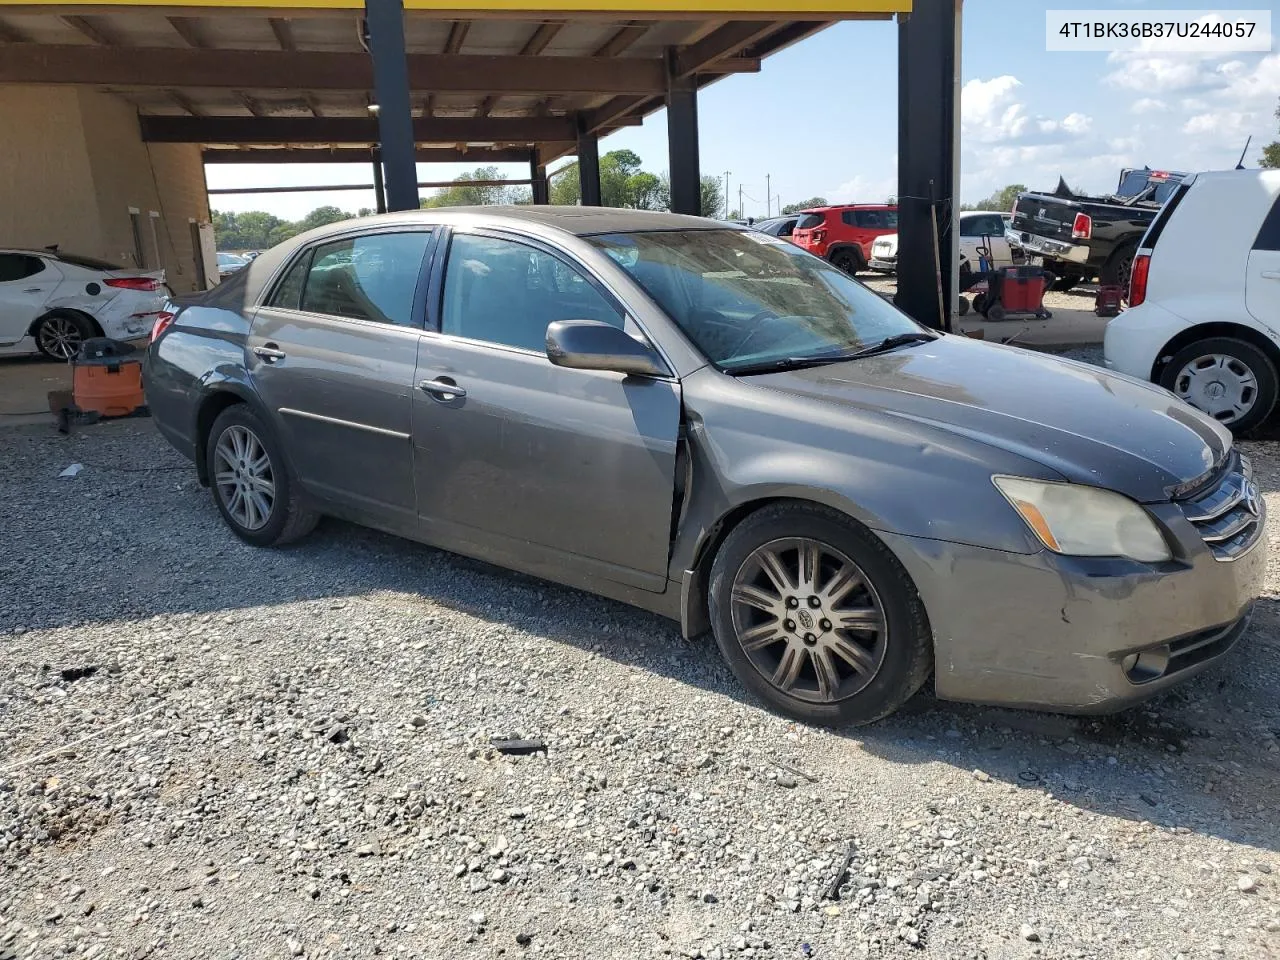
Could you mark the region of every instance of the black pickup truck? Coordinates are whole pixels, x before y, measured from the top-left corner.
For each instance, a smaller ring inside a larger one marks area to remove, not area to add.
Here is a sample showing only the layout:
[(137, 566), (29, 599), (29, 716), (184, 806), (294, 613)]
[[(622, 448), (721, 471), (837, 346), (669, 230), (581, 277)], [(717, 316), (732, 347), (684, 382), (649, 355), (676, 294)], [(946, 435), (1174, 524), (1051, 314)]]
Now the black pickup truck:
[(1144, 169), (1122, 170), (1117, 190), (1110, 196), (1093, 197), (1074, 194), (1062, 179), (1053, 194), (1025, 192), (1018, 195), (1006, 238), (1023, 247), (1029, 254), (1042, 257), (1046, 269), (1055, 275), (1054, 289), (1066, 290), (1087, 279), (1099, 279), (1102, 283), (1117, 284), (1127, 289), (1131, 265), (1140, 240), (1156, 215), (1186, 174)]

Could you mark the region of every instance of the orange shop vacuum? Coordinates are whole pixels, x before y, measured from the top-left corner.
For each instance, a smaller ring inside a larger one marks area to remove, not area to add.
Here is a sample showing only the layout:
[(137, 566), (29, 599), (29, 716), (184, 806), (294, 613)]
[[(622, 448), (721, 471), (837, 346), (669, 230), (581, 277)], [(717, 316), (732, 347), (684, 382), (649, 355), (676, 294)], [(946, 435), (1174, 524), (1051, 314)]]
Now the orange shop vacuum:
[(142, 358), (135, 345), (106, 337), (85, 340), (77, 357), (71, 361), (73, 371), (71, 395), (50, 396), (51, 404), (59, 418), (60, 427), (73, 416), (81, 422), (91, 422), (100, 418), (129, 416), (146, 412), (142, 378)]

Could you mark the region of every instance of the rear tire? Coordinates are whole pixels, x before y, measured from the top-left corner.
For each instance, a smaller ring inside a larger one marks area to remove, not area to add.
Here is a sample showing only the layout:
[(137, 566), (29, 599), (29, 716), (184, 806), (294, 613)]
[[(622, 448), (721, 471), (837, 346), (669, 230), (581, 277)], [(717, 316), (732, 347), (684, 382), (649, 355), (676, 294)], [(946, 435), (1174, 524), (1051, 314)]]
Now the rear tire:
[(214, 501), (225, 522), (238, 537), (251, 545), (263, 547), (283, 546), (312, 532), (320, 516), (303, 503), (299, 486), (289, 467), (280, 444), (270, 429), (247, 404), (229, 406), (215, 420), (206, 442), (206, 461)]
[[(1161, 372), (1159, 384), (1238, 434), (1254, 429), (1267, 420), (1276, 404), (1280, 381), (1275, 365), (1261, 349), (1248, 342), (1229, 337), (1213, 337), (1190, 344), (1174, 355)], [(1239, 404), (1232, 404), (1233, 397), (1239, 400)]]
[(75, 358), (84, 342), (98, 334), (94, 323), (83, 315), (72, 311), (53, 311), (40, 319), (33, 331), (35, 343), (40, 353), (48, 359), (67, 362)]
[(1114, 285), (1122, 288), (1124, 297), (1127, 301), (1132, 267), (1136, 254), (1137, 249), (1136, 245), (1127, 245), (1115, 250), (1103, 266), (1100, 275), (1100, 283), (1104, 285)]
[(851, 249), (840, 249), (833, 254), (830, 263), (852, 277), (856, 277), (865, 266), (860, 255)]
[(1083, 278), (1082, 274), (1074, 272), (1067, 272), (1059, 273), (1055, 271), (1049, 271), (1051, 275), (1051, 280), (1050, 289), (1054, 291), (1063, 293), (1068, 292), (1073, 289), (1082, 282)]
[[(835, 726), (876, 722), (894, 712), (923, 686), (933, 665), (933, 638), (924, 606), (909, 576), (883, 542), (847, 516), (815, 503), (787, 502), (768, 506), (747, 517), (727, 537), (715, 557), (709, 583), (709, 611), (714, 637), (728, 664), (743, 685), (774, 710), (807, 723)], [(802, 545), (814, 544), (813, 562), (802, 561)], [(776, 682), (773, 678), (787, 673), (784, 663), (792, 667), (789, 677)], [(774, 557), (777, 563), (764, 563), (761, 558)], [(840, 627), (840, 619), (858, 625)], [(767, 613), (759, 602), (772, 604)]]

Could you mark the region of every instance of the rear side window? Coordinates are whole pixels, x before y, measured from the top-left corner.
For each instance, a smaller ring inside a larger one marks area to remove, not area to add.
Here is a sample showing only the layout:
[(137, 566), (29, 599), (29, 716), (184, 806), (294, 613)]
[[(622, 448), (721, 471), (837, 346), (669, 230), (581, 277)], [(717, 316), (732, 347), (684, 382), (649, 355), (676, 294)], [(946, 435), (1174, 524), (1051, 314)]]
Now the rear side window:
[(1266, 251), (1280, 251), (1280, 197), (1277, 197), (1262, 226), (1252, 249)]
[(860, 210), (845, 214), (845, 222), (864, 229), (897, 229), (897, 211), (877, 210)]
[(1154, 249), (1168, 222), (1191, 187), (1180, 183), (1167, 204), (1160, 210), (1140, 244), (1140, 248)]
[(316, 246), (302, 290), (300, 308), (305, 311), (352, 319), (407, 326), (418, 325), (419, 319), (413, 315), (414, 300), (425, 253), (431, 234), (426, 232), (397, 232), (343, 239)]
[(21, 280), (36, 275), (44, 270), (44, 265), (41, 259), (37, 257), (23, 254), (0, 254), (0, 282), (9, 282)]
[(267, 306), (288, 309), (298, 309), (301, 302), (301, 296), (311, 259), (311, 252), (307, 251), (295, 261), (273, 292), (267, 302)]
[(960, 236), (973, 238), (991, 236), (1002, 236), (1004, 232), (1004, 222), (1001, 217), (993, 215), (962, 217), (960, 221)]
[(804, 214), (796, 224), (795, 229), (800, 230), (806, 230), (813, 229), (822, 225), (825, 217), (821, 214)]

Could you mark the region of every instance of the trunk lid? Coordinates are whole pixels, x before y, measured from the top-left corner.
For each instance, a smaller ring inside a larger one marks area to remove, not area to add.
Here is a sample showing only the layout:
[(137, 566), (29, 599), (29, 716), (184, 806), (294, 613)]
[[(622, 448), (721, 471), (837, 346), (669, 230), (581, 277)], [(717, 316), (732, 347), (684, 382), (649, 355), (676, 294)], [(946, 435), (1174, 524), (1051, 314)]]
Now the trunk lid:
[(1046, 194), (1027, 193), (1019, 195), (1013, 211), (1012, 230), (1069, 243), (1073, 243), (1072, 228), (1076, 215), (1082, 211), (1082, 205), (1074, 200)]

